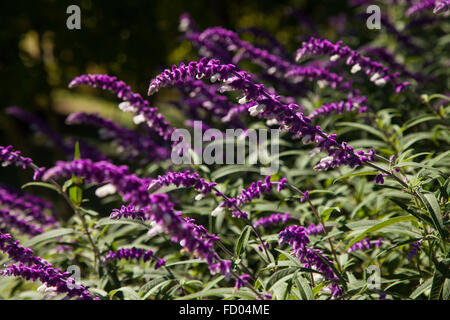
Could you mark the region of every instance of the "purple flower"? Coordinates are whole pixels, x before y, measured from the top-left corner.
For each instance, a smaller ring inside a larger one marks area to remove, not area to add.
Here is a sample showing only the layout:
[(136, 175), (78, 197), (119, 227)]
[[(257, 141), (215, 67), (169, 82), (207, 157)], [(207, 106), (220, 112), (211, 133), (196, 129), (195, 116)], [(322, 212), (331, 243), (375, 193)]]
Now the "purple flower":
[(127, 206), (122, 206), (121, 209), (113, 209), (113, 212), (109, 215), (110, 219), (114, 219), (127, 218), (137, 219), (146, 220), (146, 215), (145, 211), (141, 209), (137, 209), (131, 204)]
[(381, 64), (361, 55), (360, 51), (353, 50), (347, 46), (342, 46), (342, 41), (340, 41), (335, 44), (329, 41), (311, 37), (308, 42), (303, 42), (302, 47), (297, 50), (297, 55), (296, 59), (299, 60), (307, 55), (328, 55), (332, 61), (345, 60), (347, 65), (352, 65), (351, 73), (355, 73), (363, 69), (366, 74), (371, 76), (370, 80), (380, 87), (387, 82), (391, 82), (395, 86), (396, 92), (400, 92), (410, 83), (406, 82), (398, 83), (397, 79), (398, 73), (391, 74), (388, 69)]
[(447, 11), (450, 7), (450, 1), (448, 0), (419, 0), (418, 2), (409, 7), (407, 11), (406, 12), (406, 16), (410, 16), (419, 12), (433, 8), (433, 13), (435, 14), (441, 11)]
[(152, 180), (149, 186), (149, 191), (153, 192), (164, 186), (174, 185), (178, 187), (182, 186), (186, 188), (193, 188), (198, 191), (205, 195), (212, 192), (212, 190), (217, 184), (212, 182), (207, 182), (196, 173), (191, 173), (189, 170), (184, 172), (169, 172), (162, 176), (161, 175), (156, 179)]
[(423, 239), (422, 239), (411, 245), (412, 248), (408, 254), (408, 260), (412, 260), (417, 254), (421, 250), (420, 246), (422, 245)]
[(303, 143), (315, 142), (320, 151), (326, 151), (329, 156), (325, 158), (314, 168), (321, 170), (342, 165), (348, 165), (352, 167), (374, 160), (375, 151), (371, 150), (368, 152), (361, 151), (355, 152), (353, 148), (343, 141), (340, 145), (336, 140), (336, 134), (328, 135), (321, 130), (319, 126), (313, 126), (310, 118), (306, 117), (299, 111), (301, 107), (295, 104), (284, 105), (276, 94), (271, 94), (265, 90), (264, 85), (255, 83), (250, 75), (243, 71), (237, 71), (236, 65), (223, 65), (217, 60), (210, 60), (203, 58), (198, 62), (191, 62), (187, 65), (181, 64), (179, 67), (173, 66), (172, 70), (166, 70), (161, 74), (151, 81), (149, 88), (149, 94), (155, 93), (162, 87), (173, 86), (193, 77), (202, 78), (204, 77), (209, 78), (213, 77), (219, 81), (224, 81), (226, 85), (234, 90), (242, 91), (243, 95), (240, 99), (240, 103), (256, 102), (257, 104), (248, 109), (250, 115), (261, 117), (272, 120), (276, 120), (281, 129), (294, 133), (294, 137), (301, 137)]
[(374, 180), (374, 182), (380, 184), (384, 184), (384, 181), (383, 174), (377, 174)]
[(305, 192), (304, 192), (302, 197), (300, 198), (300, 202), (302, 203), (309, 199), (309, 190), (305, 190)]
[(288, 212), (287, 212), (283, 214), (279, 213), (275, 213), (266, 217), (263, 217), (254, 222), (253, 225), (255, 228), (259, 226), (263, 227), (264, 228), (268, 228), (273, 227), (278, 225), (282, 225), (286, 224), (288, 220), (292, 218)]
[(68, 297), (78, 297), (84, 300), (93, 300), (88, 290), (88, 288), (81, 285), (75, 287), (71, 285), (70, 273), (62, 271), (54, 267), (44, 259), (34, 256), (33, 250), (21, 246), (18, 241), (14, 241), (10, 234), (0, 234), (0, 251), (6, 253), (13, 261), (18, 262), (18, 265), (13, 264), (5, 269), (0, 271), (0, 276), (17, 276), (25, 279), (34, 281), (38, 280), (50, 287), (55, 287), (58, 293), (66, 293)]
[(61, 270), (54, 268), (50, 265), (43, 266), (41, 265), (35, 265), (30, 267), (19, 264), (17, 265), (12, 265), (5, 269), (0, 271), (0, 275), (5, 276), (11, 276), (20, 277), (26, 280), (32, 280), (33, 282), (37, 280), (45, 284), (49, 287), (55, 287), (57, 293), (65, 293), (69, 298), (78, 297), (82, 300), (93, 300), (87, 288), (81, 285), (73, 286), (73, 279), (70, 278), (70, 272), (61, 272)]
[[(227, 262), (221, 259), (215, 251), (213, 247), (213, 242), (205, 238), (203, 234), (199, 235), (197, 227), (192, 222), (184, 220), (181, 212), (174, 211), (174, 204), (171, 202), (166, 194), (149, 194), (148, 188), (152, 180), (147, 178), (140, 178), (135, 175), (129, 173), (128, 167), (124, 166), (116, 166), (108, 162), (103, 161), (95, 163), (87, 159), (83, 159), (70, 162), (57, 162), (56, 166), (47, 170), (43, 176), (44, 181), (52, 178), (54, 179), (71, 177), (73, 175), (83, 178), (88, 183), (109, 183), (115, 188), (124, 201), (132, 203), (135, 208), (144, 211), (144, 215), (139, 214), (139, 218), (152, 221), (165, 232), (171, 235), (171, 241), (180, 243), (197, 257), (204, 260), (210, 265), (209, 268), (212, 273), (226, 271), (228, 274)], [(113, 212), (113, 216), (118, 217), (122, 215), (128, 210), (135, 210), (130, 207), (129, 208)]]
[(315, 236), (320, 233), (324, 233), (324, 228), (322, 224), (318, 224), (317, 226), (313, 223), (311, 223), (306, 230), (306, 234), (310, 235), (314, 235)]
[(31, 158), (22, 157), (20, 151), (14, 151), (13, 147), (10, 145), (6, 147), (0, 146), (0, 162), (3, 167), (13, 164), (17, 166), (22, 166), (25, 170), (29, 167), (32, 162)]
[(243, 274), (237, 279), (235, 285), (235, 289), (237, 290), (245, 286), (247, 286), (246, 285), (250, 279), (251, 278), (250, 275), (246, 274)]
[(126, 156), (128, 160), (133, 161), (144, 153), (147, 159), (152, 161), (169, 158), (170, 152), (167, 148), (160, 146), (148, 136), (144, 135), (120, 126), (112, 121), (108, 119), (103, 118), (96, 114), (78, 113), (71, 113), (66, 120), (66, 124), (72, 125), (75, 124), (88, 124), (96, 126), (100, 128), (101, 137), (105, 139), (113, 139), (119, 146), (119, 151)]
[(338, 102), (326, 103), (309, 114), (309, 118), (313, 119), (320, 115), (328, 115), (334, 113), (341, 114), (345, 112), (349, 112), (355, 109), (362, 113), (366, 111), (367, 109), (366, 103), (367, 99), (365, 96), (355, 96), (351, 95), (347, 100), (342, 100)]
[(122, 248), (116, 251), (114, 251), (110, 250), (106, 256), (104, 257), (104, 261), (117, 260), (125, 259), (126, 260), (134, 259), (137, 260), (141, 260), (142, 258), (143, 262), (145, 262), (150, 261), (150, 260), (155, 258), (152, 250), (146, 250), (139, 248), (134, 247), (130, 249)]
[(364, 251), (372, 249), (375, 245), (375, 247), (380, 247), (382, 244), (382, 238), (379, 238), (376, 242), (372, 241), (371, 242), (369, 238), (366, 238), (362, 240), (353, 244), (347, 251), (347, 252), (360, 251)]
[(81, 85), (88, 85), (94, 87), (98, 87), (104, 90), (110, 91), (116, 94), (118, 98), (125, 101), (118, 106), (122, 111), (131, 112), (136, 115), (134, 119), (135, 123), (145, 122), (151, 128), (155, 130), (162, 137), (166, 140), (169, 139), (173, 130), (168, 122), (165, 122), (163, 116), (157, 112), (157, 108), (151, 108), (148, 101), (143, 99), (141, 95), (131, 91), (130, 87), (126, 85), (123, 81), (119, 81), (116, 77), (112, 77), (108, 75), (89, 74), (80, 76), (72, 80), (69, 85), (70, 88)]
[(30, 218), (34, 221), (39, 223), (46, 227), (56, 224), (56, 220), (52, 217), (47, 217), (43, 212), (47, 210), (52, 210), (52, 204), (34, 196), (30, 194), (17, 193), (12, 190), (0, 185), (0, 204), (1, 204), (9, 208), (10, 210), (19, 211), (28, 218)]
[(21, 233), (26, 234), (33, 236), (40, 234), (45, 231), (41, 228), (13, 213), (8, 210), (0, 209), (0, 224), (9, 229), (14, 228), (20, 231)]
[[(285, 243), (293, 247), (293, 254), (299, 258), (300, 263), (304, 264), (306, 268), (313, 268), (322, 273), (325, 279), (332, 281), (330, 288), (333, 297), (337, 297), (342, 294), (342, 290), (337, 283), (339, 280), (329, 265), (321, 259), (326, 259), (320, 251), (315, 249), (311, 249), (306, 246), (310, 243), (305, 227), (292, 225), (280, 232), (279, 237), (279, 243)], [(327, 259), (328, 263), (333, 263)]]
[(25, 248), (19, 244), (20, 242), (14, 240), (10, 234), (4, 234), (0, 232), (0, 250), (4, 253), (8, 254), (9, 258), (14, 261), (19, 262), (26, 265), (30, 265), (30, 266), (35, 264), (40, 265), (48, 265), (48, 262), (43, 259), (39, 257), (35, 257), (32, 249)]

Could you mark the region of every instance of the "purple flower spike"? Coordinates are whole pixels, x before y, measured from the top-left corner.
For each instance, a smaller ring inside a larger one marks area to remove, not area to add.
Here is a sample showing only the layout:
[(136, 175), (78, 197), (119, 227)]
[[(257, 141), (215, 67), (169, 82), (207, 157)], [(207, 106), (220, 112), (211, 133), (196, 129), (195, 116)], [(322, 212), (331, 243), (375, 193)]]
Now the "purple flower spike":
[(6, 147), (0, 146), (0, 161), (1, 165), (5, 167), (9, 165), (13, 164), (17, 166), (21, 166), (22, 168), (27, 169), (33, 161), (30, 158), (22, 157), (20, 151), (15, 151), (11, 145), (10, 145)]
[(108, 75), (92, 74), (77, 77), (70, 82), (69, 87), (70, 88), (81, 85), (88, 85), (94, 87), (98, 87), (104, 90), (110, 91), (116, 94), (118, 98), (125, 101), (118, 106), (122, 111), (131, 112), (136, 115), (134, 119), (135, 123), (139, 123), (143, 122), (147, 123), (149, 127), (155, 130), (162, 137), (166, 140), (170, 139), (173, 128), (171, 128), (169, 123), (164, 121), (164, 118), (161, 114), (157, 113), (157, 108), (151, 108), (148, 101), (143, 99), (141, 95), (131, 91), (130, 87), (126, 85), (123, 81), (119, 81), (116, 77), (112, 77)]
[(44, 232), (44, 230), (38, 226), (35, 225), (8, 210), (0, 209), (0, 226), (4, 226), (8, 229), (13, 228), (19, 230), (21, 233), (26, 234), (33, 236), (40, 234)]
[(450, 0), (421, 0), (409, 7), (407, 11), (406, 12), (406, 16), (410, 16), (419, 12), (427, 10), (433, 8), (433, 13), (436, 14), (443, 10), (444, 12), (450, 9)]
[[(311, 243), (303, 226), (290, 226), (279, 233), (279, 243), (286, 243), (293, 247), (292, 253), (298, 257), (300, 262), (303, 263), (306, 268), (313, 268), (323, 274), (325, 280), (330, 280), (332, 282), (329, 288), (331, 291), (333, 297), (338, 297), (342, 295), (342, 290), (338, 284), (339, 280), (332, 270), (320, 257), (324, 255), (319, 250), (307, 248), (307, 244)], [(329, 264), (333, 262), (328, 260)]]
[(320, 233), (324, 233), (324, 228), (322, 224), (318, 224), (317, 226), (313, 223), (311, 223), (306, 230), (306, 233), (309, 235), (313, 235), (315, 236), (319, 234)]
[(377, 174), (374, 180), (374, 182), (380, 184), (384, 184), (384, 181), (383, 174)]
[(423, 240), (424, 239), (422, 239), (411, 245), (412, 248), (408, 254), (408, 260), (412, 260), (417, 254), (421, 250), (420, 246), (421, 247)]
[(13, 261), (18, 262), (18, 265), (14, 264), (0, 271), (0, 276), (11, 276), (20, 277), (26, 280), (30, 280), (34, 281), (38, 280), (49, 287), (54, 287), (57, 293), (66, 293), (68, 298), (77, 297), (83, 300), (93, 300), (87, 288), (81, 285), (73, 286), (73, 279), (70, 278), (70, 273), (62, 271), (54, 267), (44, 259), (34, 256), (33, 250), (21, 246), (18, 241), (14, 241), (12, 237), (8, 234), (4, 234), (0, 233), (0, 251), (6, 253)]
[[(101, 117), (97, 114), (77, 113), (71, 113), (66, 120), (66, 124), (72, 125), (77, 124), (86, 124), (93, 125), (100, 128), (101, 137), (105, 139), (113, 139), (119, 146), (119, 150), (122, 154), (126, 154), (126, 158), (131, 161), (136, 160), (140, 155), (144, 154), (148, 160), (154, 161), (168, 158), (170, 156), (170, 152), (167, 148), (161, 147), (146, 135), (128, 129), (120, 126), (112, 121)], [(128, 152), (123, 152), (125, 150)]]
[(345, 60), (347, 65), (351, 65), (351, 73), (356, 73), (361, 70), (365, 71), (366, 74), (370, 76), (370, 80), (378, 86), (382, 86), (387, 82), (391, 82), (399, 93), (401, 90), (409, 84), (405, 82), (399, 84), (397, 80), (398, 73), (390, 73), (389, 69), (377, 62), (373, 61), (369, 58), (361, 55), (360, 51), (353, 50), (347, 46), (342, 46), (342, 41), (340, 41), (335, 44), (329, 41), (311, 37), (308, 42), (303, 42), (302, 46), (297, 52), (296, 60), (299, 60), (308, 55), (329, 55), (331, 61)]
[(255, 228), (260, 226), (264, 228), (268, 228), (273, 227), (278, 225), (282, 225), (286, 224), (288, 220), (292, 218), (288, 212), (284, 213), (285, 214), (277, 213), (273, 214), (266, 217), (263, 217), (254, 222), (253, 225)]
[(109, 251), (109, 253), (104, 257), (104, 261), (119, 260), (123, 259), (128, 260), (132, 259), (137, 260), (141, 260), (144, 262), (146, 262), (156, 258), (154, 255), (152, 250), (145, 250), (140, 248), (136, 248), (134, 247), (130, 249), (122, 248), (116, 251)]

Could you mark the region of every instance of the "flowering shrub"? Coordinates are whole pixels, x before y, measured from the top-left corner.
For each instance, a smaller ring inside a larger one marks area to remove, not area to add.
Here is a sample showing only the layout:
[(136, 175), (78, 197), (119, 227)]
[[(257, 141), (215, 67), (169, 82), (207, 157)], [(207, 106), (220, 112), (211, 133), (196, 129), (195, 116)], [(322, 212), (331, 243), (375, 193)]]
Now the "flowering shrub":
[[(198, 59), (169, 67), (148, 82), (148, 96), (172, 90), (179, 100), (172, 102), (184, 114), (187, 126), (201, 119), (203, 132), (210, 128), (241, 129), (243, 142), (251, 128), (271, 128), (280, 131), (279, 171), (266, 177), (259, 174), (261, 165), (248, 162), (242, 164), (189, 162), (176, 165), (171, 158), (188, 142), (176, 135), (178, 129), (142, 96), (113, 75), (85, 74), (71, 80), (69, 87), (89, 86), (111, 92), (118, 100), (118, 110), (132, 114), (135, 127), (130, 129), (94, 113), (71, 113), (66, 120), (67, 126), (97, 126), (101, 140), (94, 144), (58, 134), (39, 118), (17, 107), (7, 108), (6, 114), (26, 122), (68, 156), (46, 168), (11, 146), (0, 146), (0, 161), (3, 167), (12, 166), (30, 173), (30, 181), (20, 191), (6, 185), (0, 185), (0, 298), (155, 299), (448, 299), (450, 292), (449, 216), (450, 170), (449, 77), (448, 22), (440, 18), (449, 11), (449, 1), (390, 1), (402, 14), (399, 20), (413, 24), (426, 15), (430, 30), (425, 40), (406, 28), (400, 31), (387, 14), (381, 17), (388, 33), (380, 33), (369, 45), (342, 31), (342, 41), (331, 41), (321, 36), (306, 37), (291, 54), (277, 39), (254, 27), (237, 32), (218, 27), (201, 30), (187, 13), (179, 17), (183, 39), (198, 50)], [(357, 10), (364, 12), (366, 1), (351, 1)], [(45, 187), (45, 199), (30, 192)], [(197, 159), (197, 150), (188, 148), (190, 158)], [(218, 135), (211, 143), (220, 143), (224, 136)], [(65, 206), (52, 205), (62, 199)]]

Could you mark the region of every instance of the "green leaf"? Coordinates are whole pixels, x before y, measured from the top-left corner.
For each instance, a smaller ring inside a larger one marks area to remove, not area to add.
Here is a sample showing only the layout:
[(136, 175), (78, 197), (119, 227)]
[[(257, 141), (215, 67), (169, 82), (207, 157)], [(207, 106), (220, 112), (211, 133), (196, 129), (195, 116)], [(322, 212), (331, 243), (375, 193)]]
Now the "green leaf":
[(291, 268), (283, 269), (276, 272), (270, 277), (266, 285), (267, 290), (269, 290), (278, 282), (282, 280), (286, 277), (296, 272), (299, 269), (291, 267), (293, 268)]
[(432, 283), (432, 279), (429, 279), (423, 283), (416, 289), (411, 293), (410, 297), (411, 299), (415, 299), (421, 295), (424, 292), (430, 288)]
[(385, 139), (385, 135), (380, 131), (370, 126), (359, 123), (353, 122), (341, 122), (335, 125), (340, 126), (345, 126), (366, 131), (380, 138), (384, 141)]
[(38, 235), (25, 242), (23, 245), (26, 247), (31, 247), (39, 243), (41, 243), (51, 239), (65, 235), (72, 234), (76, 231), (70, 228), (62, 228), (60, 229), (55, 229)]
[(364, 231), (350, 242), (345, 249), (346, 252), (352, 245), (361, 240), (368, 234), (382, 229), (388, 226), (401, 222), (405, 221), (416, 220), (416, 218), (411, 216), (399, 216), (401, 217), (397, 217), (386, 220), (375, 225), (369, 228)]
[(310, 286), (307, 280), (302, 277), (302, 276), (298, 274), (299, 272), (298, 270), (294, 275), (294, 280), (297, 287), (303, 300), (314, 300), (314, 295)]
[(121, 224), (136, 225), (144, 227), (148, 229), (149, 229), (152, 227), (148, 224), (147, 224), (143, 221), (135, 219), (126, 219), (114, 220), (107, 217), (108, 218), (103, 218), (97, 221), (97, 226), (101, 226), (115, 224)]
[(432, 281), (431, 290), (429, 298), (429, 300), (439, 300), (441, 293), (443, 289), (445, 280), (445, 276), (437, 269), (435, 269), (435, 270)]
[(30, 182), (23, 185), (22, 185), (21, 189), (24, 189), (31, 186), (37, 186), (47, 188), (55, 191), (59, 193), (60, 193), (59, 189), (55, 186), (52, 184), (44, 182)]
[(124, 300), (142, 300), (141, 298), (132, 288), (128, 287), (121, 287), (123, 288), (116, 289), (109, 292), (110, 298), (112, 299), (116, 293), (121, 292), (122, 292), (124, 296)]
[(241, 257), (240, 256), (242, 252), (242, 249), (247, 247), (248, 242), (251, 231), (252, 230), (250, 226), (248, 224), (243, 230), (237, 241), (235, 249), (235, 253), (237, 257)]
[(218, 179), (234, 173), (251, 172), (260, 172), (260, 169), (254, 166), (238, 165), (228, 165), (230, 166), (225, 166), (215, 171), (211, 174), (211, 179), (214, 181)]
[(446, 232), (444, 228), (445, 228), (443, 224), (443, 218), (441, 213), (439, 204), (437, 201), (436, 197), (431, 193), (426, 193), (422, 194), (418, 192), (418, 194), (422, 201), (425, 205), (431, 217), (436, 228), (443, 239), (445, 244), (446, 238)]

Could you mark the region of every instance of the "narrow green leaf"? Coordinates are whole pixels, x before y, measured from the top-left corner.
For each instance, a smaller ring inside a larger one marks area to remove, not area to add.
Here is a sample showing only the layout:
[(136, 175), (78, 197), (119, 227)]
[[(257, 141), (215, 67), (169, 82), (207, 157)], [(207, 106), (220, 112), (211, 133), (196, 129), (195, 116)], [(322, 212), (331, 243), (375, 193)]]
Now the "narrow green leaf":
[(240, 257), (243, 248), (247, 247), (248, 242), (251, 231), (251, 228), (248, 224), (243, 230), (240, 235), (236, 244), (235, 251), (236, 256), (239, 257)]
[(21, 188), (21, 189), (25, 189), (25, 188), (33, 186), (37, 186), (47, 188), (55, 191), (59, 193), (60, 192), (58, 188), (52, 184), (44, 182), (39, 182), (35, 181), (37, 182), (31, 182), (24, 184)]
[(76, 231), (70, 228), (62, 228), (60, 229), (55, 229), (38, 235), (25, 242), (23, 245), (26, 247), (31, 247), (39, 243), (41, 243), (51, 239), (65, 235), (71, 234), (75, 232)]
[(397, 223), (407, 221), (414, 220), (417, 218), (410, 216), (399, 216), (401, 217), (397, 217), (386, 220), (375, 225), (369, 228), (364, 231), (359, 235), (352, 240), (347, 246), (345, 250), (346, 251), (355, 243), (361, 240), (368, 234), (382, 229), (386, 227)]

